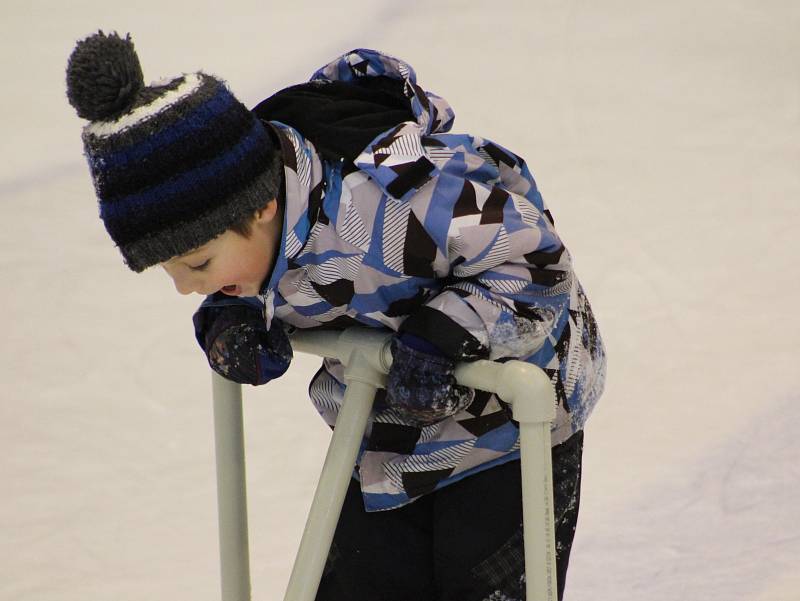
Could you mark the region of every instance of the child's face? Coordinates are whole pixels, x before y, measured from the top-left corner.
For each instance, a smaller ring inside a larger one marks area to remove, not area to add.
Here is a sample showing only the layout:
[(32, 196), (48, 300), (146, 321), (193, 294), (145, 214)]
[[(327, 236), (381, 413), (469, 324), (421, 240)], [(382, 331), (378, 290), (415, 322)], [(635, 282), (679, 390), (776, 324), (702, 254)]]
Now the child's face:
[(279, 247), (282, 225), (282, 216), (274, 200), (255, 214), (251, 235), (247, 238), (231, 230), (227, 230), (222, 234), (199, 248), (161, 264), (173, 281), (178, 292), (182, 294), (198, 293), (206, 296), (219, 291), (232, 296), (254, 296), (259, 293), (262, 284), (273, 264)]

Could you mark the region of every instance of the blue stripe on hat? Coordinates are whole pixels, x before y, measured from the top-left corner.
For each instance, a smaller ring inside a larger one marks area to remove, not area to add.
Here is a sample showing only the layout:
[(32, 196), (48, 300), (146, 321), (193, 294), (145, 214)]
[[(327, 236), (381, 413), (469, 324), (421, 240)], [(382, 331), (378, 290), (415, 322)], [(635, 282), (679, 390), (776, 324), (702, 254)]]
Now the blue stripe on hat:
[(259, 120), (254, 120), (253, 125), (247, 135), (236, 145), (230, 148), (228, 152), (211, 161), (191, 170), (184, 172), (162, 184), (148, 189), (144, 192), (125, 196), (115, 200), (100, 203), (100, 215), (103, 220), (115, 220), (124, 218), (132, 213), (139, 213), (150, 210), (153, 206), (167, 202), (174, 196), (187, 194), (193, 189), (197, 189), (218, 178), (228, 169), (232, 169), (265, 141), (267, 134)]
[(209, 121), (224, 113), (238, 102), (224, 86), (219, 86), (218, 90), (214, 96), (206, 102), (201, 103), (185, 116), (174, 123), (149, 136), (142, 142), (125, 147), (118, 151), (103, 157), (103, 170), (112, 170), (124, 168), (130, 163), (143, 160), (158, 149), (173, 143), (185, 136), (195, 133), (198, 121), (197, 117), (202, 112), (204, 118), (200, 121), (206, 129), (209, 125)]

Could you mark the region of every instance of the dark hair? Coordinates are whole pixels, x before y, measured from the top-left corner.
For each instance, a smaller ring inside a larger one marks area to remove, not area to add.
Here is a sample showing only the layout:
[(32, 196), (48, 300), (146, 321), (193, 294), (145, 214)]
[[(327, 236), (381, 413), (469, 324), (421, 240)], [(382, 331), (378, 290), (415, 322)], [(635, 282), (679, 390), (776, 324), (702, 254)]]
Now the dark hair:
[(228, 229), (236, 233), (245, 238), (250, 238), (252, 231), (252, 225), (255, 218), (253, 213), (248, 213), (237, 221), (230, 225)]
[[(245, 238), (249, 238), (252, 233), (252, 228), (255, 217), (254, 213), (248, 213), (229, 226), (228, 229), (236, 233)], [(280, 191), (276, 198), (267, 202), (266, 205), (273, 201), (278, 203), (278, 208), (279, 210), (283, 209), (285, 202), (283, 188), (283, 182), (281, 182)]]

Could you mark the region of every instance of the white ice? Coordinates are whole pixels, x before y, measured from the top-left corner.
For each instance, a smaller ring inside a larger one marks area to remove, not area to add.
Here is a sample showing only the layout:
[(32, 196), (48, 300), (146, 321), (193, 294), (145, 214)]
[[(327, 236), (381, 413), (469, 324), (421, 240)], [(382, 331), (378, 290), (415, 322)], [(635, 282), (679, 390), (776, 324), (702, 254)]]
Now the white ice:
[[(800, 354), (800, 173), (800, 4), (791, 1), (557, 2), (256, 2), (131, 2), (4, 0), (0, 12), (2, 134), (0, 138), (0, 358), (0, 600), (219, 599), (215, 490), (209, 374), (192, 337), (190, 315), (199, 298), (177, 296), (165, 274), (155, 270), (136, 276), (124, 267), (101, 224), (80, 141), (81, 123), (65, 100), (64, 67), (75, 41), (99, 28), (132, 32), (148, 81), (200, 69), (225, 77), (239, 97), (251, 105), (280, 87), (304, 80), (319, 66), (352, 47), (374, 47), (403, 58), (416, 68), (421, 84), (450, 100), (457, 114), (456, 129), (492, 138), (527, 158), (573, 256), (600, 323), (610, 358), (607, 390), (587, 429), (583, 499), (565, 598), (617, 601), (795, 601), (800, 598), (800, 472), (796, 454), (800, 417), (797, 365)], [(245, 393), (254, 600), (281, 599), (330, 433), (307, 401), (306, 383), (319, 361), (301, 356), (284, 380)]]

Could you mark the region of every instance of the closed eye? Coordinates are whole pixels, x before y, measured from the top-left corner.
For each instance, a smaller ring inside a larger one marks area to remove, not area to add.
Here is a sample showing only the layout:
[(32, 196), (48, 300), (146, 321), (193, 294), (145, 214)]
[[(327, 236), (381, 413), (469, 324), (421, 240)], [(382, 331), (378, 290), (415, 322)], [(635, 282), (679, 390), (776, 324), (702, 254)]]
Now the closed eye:
[(194, 266), (190, 266), (190, 268), (194, 271), (202, 271), (206, 269), (210, 263), (212, 259), (208, 259), (201, 264)]

